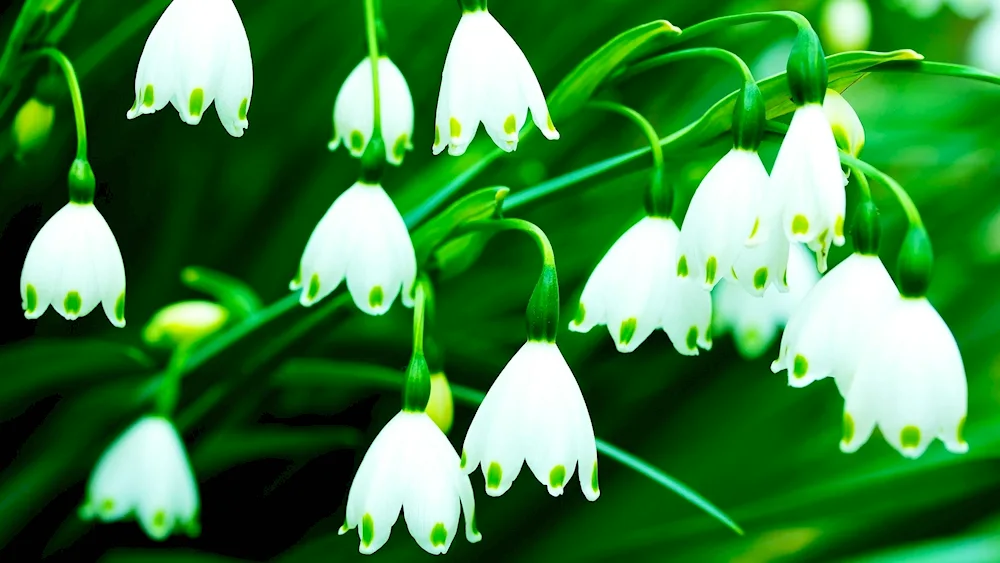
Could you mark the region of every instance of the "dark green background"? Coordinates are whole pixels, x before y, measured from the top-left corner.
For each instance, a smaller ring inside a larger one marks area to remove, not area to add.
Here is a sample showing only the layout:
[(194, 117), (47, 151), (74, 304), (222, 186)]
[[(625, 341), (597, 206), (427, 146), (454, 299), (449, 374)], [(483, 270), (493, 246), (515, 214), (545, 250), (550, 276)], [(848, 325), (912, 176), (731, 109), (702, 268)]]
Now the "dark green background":
[[(140, 411), (133, 397), (164, 359), (150, 351), (155, 366), (139, 357), (141, 327), (158, 307), (198, 295), (180, 284), (179, 271), (188, 264), (212, 267), (246, 281), (269, 303), (284, 297), (308, 236), (332, 200), (356, 179), (359, 166), (343, 151), (328, 153), (333, 100), (342, 81), (364, 54), (361, 2), (237, 0), (254, 56), (255, 86), (246, 136), (231, 139), (210, 108), (199, 127), (183, 125), (172, 108), (127, 122), (137, 62), (147, 35), (166, 2), (81, 1), (77, 19), (60, 46), (78, 66), (87, 113), (91, 162), (100, 184), (95, 202), (118, 237), (128, 278), (127, 329), (114, 330), (99, 310), (73, 324), (48, 311), (40, 321), (24, 320), (17, 291), (21, 265), (34, 233), (66, 201), (65, 180), (75, 140), (68, 100), (58, 105), (54, 132), (46, 148), (18, 163), (6, 149), (0, 167), (0, 320), (7, 343), (0, 350), (0, 560), (31, 561), (46, 555), (72, 561), (219, 561), (218, 556), (291, 562), (357, 559), (357, 536), (336, 537), (351, 477), (369, 441), (399, 406), (398, 394), (346, 383), (323, 390), (268, 386), (265, 379), (286, 360), (303, 356), (365, 362), (402, 370), (409, 354), (409, 312), (397, 306), (383, 319), (347, 312), (326, 319), (274, 359), (248, 374), (245, 359), (307, 317), (298, 308), (190, 375), (180, 410), (221, 381), (245, 381), (185, 434), (201, 482), (203, 535), (154, 547), (134, 524), (91, 527), (75, 521), (86, 475), (104, 445)], [(829, 380), (798, 391), (767, 369), (774, 352), (755, 362), (740, 361), (727, 337), (716, 339), (715, 350), (696, 358), (679, 358), (660, 331), (630, 356), (617, 353), (603, 328), (588, 335), (561, 334), (559, 342), (584, 391), (598, 435), (648, 460), (709, 498), (747, 530), (742, 538), (679, 498), (609, 459), (601, 458), (601, 499), (591, 505), (573, 484), (556, 500), (525, 473), (504, 498), (486, 497), (479, 473), (473, 476), (483, 543), (471, 546), (458, 537), (447, 556), (453, 560), (600, 561), (624, 557), (640, 561), (1000, 560), (1000, 426), (997, 339), (1000, 334), (1000, 166), (997, 162), (1000, 89), (953, 79), (892, 73), (871, 76), (846, 93), (865, 124), (868, 142), (862, 157), (893, 175), (912, 192), (933, 238), (938, 263), (930, 297), (954, 332), (964, 355), (970, 390), (966, 456), (949, 455), (937, 441), (919, 461), (904, 460), (877, 435), (856, 455), (838, 451), (842, 401)], [(524, 340), (523, 312), (539, 263), (531, 241), (502, 234), (472, 270), (438, 285), (439, 331), (451, 380), (483, 391)], [(528, 56), (546, 93), (591, 51), (629, 27), (664, 17), (681, 28), (721, 14), (780, 8), (801, 10), (817, 24), (818, 2), (545, 1), (495, 0), (489, 6)], [(431, 157), (432, 125), (441, 67), (459, 13), (454, 1), (383, 0), (391, 55), (410, 83), (417, 115), (413, 153), (385, 178), (385, 187), (405, 214), (492, 148), (482, 131), (465, 158)], [(639, 215), (646, 176), (641, 172), (601, 177), (514, 213), (545, 228), (555, 248), (567, 321), (587, 275), (616, 237)], [(514, 191), (644, 143), (634, 128), (615, 117), (585, 111), (558, 125), (563, 139), (552, 144), (535, 135), (479, 176), (468, 188), (505, 184)], [(615, 95), (647, 114), (663, 136), (695, 118), (739, 83), (731, 70), (715, 63), (683, 63), (632, 80)], [(873, 50), (915, 49), (931, 60), (961, 62), (972, 23), (945, 11), (925, 22), (873, 1)], [(769, 23), (716, 34), (698, 43), (730, 47), (750, 62), (792, 36), (790, 26)], [(725, 145), (666, 155), (682, 206)], [(875, 187), (884, 218), (883, 257), (892, 265), (904, 222), (896, 204)], [(378, 559), (426, 559), (399, 521)], [(282, 434), (272, 452), (227, 456), (225, 444), (279, 429)], [(458, 405), (452, 439), (460, 445), (473, 411)], [(5, 129), (41, 71), (29, 75), (19, 99), (0, 124)], [(4, 9), (0, 30), (10, 31), (19, 5)], [(781, 70), (781, 60), (758, 73), (758, 79)], [(776, 147), (768, 143), (763, 152), (769, 165)]]

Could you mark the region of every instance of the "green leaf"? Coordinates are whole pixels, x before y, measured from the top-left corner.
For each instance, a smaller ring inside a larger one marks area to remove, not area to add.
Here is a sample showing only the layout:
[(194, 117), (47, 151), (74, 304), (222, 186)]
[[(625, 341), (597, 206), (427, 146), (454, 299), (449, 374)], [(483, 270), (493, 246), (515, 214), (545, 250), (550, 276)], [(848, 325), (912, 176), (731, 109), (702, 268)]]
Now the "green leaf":
[(228, 275), (207, 268), (191, 266), (184, 269), (181, 274), (181, 278), (184, 284), (193, 289), (207, 294), (214, 297), (220, 304), (228, 309), (236, 319), (242, 319), (247, 317), (261, 309), (262, 303), (255, 291), (245, 283)]
[(139, 349), (118, 343), (93, 339), (58, 340), (54, 339), (35, 339), (28, 342), (12, 345), (0, 350), (0, 372), (6, 376), (0, 378), (0, 419), (5, 419), (7, 414), (15, 413), (34, 402), (52, 394), (66, 395), (79, 388), (125, 375), (146, 372), (153, 368), (155, 362)]
[(584, 60), (562, 80), (548, 98), (548, 106), (554, 120), (565, 118), (579, 110), (594, 94), (610, 74), (621, 65), (659, 47), (658, 41), (681, 34), (681, 30), (665, 20), (657, 20), (630, 29), (616, 36)]
[(880, 64), (877, 68), (871, 69), (878, 71), (899, 71), (967, 79), (984, 82), (995, 85), (1000, 85), (1000, 76), (970, 66), (955, 64), (934, 62), (919, 60), (897, 60)]
[(291, 461), (309, 459), (336, 449), (357, 447), (361, 441), (360, 432), (354, 428), (326, 426), (312, 427), (288, 427), (271, 424), (245, 429), (225, 429), (214, 432), (199, 442), (192, 452), (191, 458), (192, 464), (199, 479), (204, 480), (221, 471), (240, 464), (259, 459), (278, 459)]
[(418, 265), (424, 265), (439, 244), (450, 236), (458, 227), (468, 222), (482, 220), (499, 215), (502, 209), (504, 200), (509, 191), (507, 187), (494, 187), (478, 190), (463, 197), (413, 232), (412, 237)]
[[(403, 382), (403, 373), (379, 366), (361, 363), (350, 363), (316, 359), (296, 359), (287, 361), (276, 373), (272, 382), (279, 386), (333, 386), (366, 384), (391, 389), (399, 389)], [(597, 439), (598, 451), (677, 494), (741, 535), (743, 531), (731, 518), (698, 493), (645, 461), (601, 439)], [(452, 382), (451, 389), (454, 400), (475, 407), (483, 401), (485, 393)]]
[(437, 271), (440, 279), (444, 280), (461, 274), (469, 268), (478, 260), (490, 239), (490, 235), (480, 232), (475, 232), (448, 240), (439, 246), (435, 251), (427, 268)]

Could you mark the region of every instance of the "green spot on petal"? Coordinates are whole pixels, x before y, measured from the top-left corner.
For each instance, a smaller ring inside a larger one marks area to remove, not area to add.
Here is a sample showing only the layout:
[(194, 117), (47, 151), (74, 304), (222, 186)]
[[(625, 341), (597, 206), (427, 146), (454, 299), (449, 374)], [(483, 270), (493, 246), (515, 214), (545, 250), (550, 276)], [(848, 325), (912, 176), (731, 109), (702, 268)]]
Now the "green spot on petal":
[(160, 529), (164, 528), (166, 525), (166, 513), (162, 510), (158, 510), (154, 515), (152, 521), (153, 527)]
[(677, 271), (677, 277), (687, 277), (689, 271), (686, 256), (682, 255), (678, 260)]
[(307, 298), (311, 301), (315, 299), (318, 294), (320, 290), (320, 280), (318, 274), (314, 273), (311, 277), (307, 293)]
[(115, 306), (115, 317), (119, 322), (124, 321), (125, 297), (125, 292), (123, 291), (119, 296), (116, 301)]
[(248, 98), (243, 98), (239, 107), (238, 112), (238, 116), (239, 120), (243, 121), (247, 121), (247, 114), (249, 101)]
[(514, 114), (509, 114), (505, 120), (503, 125), (504, 131), (507, 135), (514, 135), (517, 131), (516, 122), (516, 118)]
[(372, 517), (369, 513), (365, 513), (362, 519), (362, 529), (361, 540), (364, 547), (369, 547), (373, 541), (375, 532), (374, 527), (374, 522)]
[(434, 145), (440, 145), (441, 141), (440, 128), (437, 126), (435, 126)]
[(796, 355), (793, 362), (793, 376), (797, 378), (802, 378), (807, 374), (808, 370), (808, 362), (806, 358), (801, 355)]
[(449, 122), (450, 130), (450, 135), (452, 139), (457, 138), (461, 136), (462, 127), (460, 123), (456, 118), (452, 117)]
[(498, 462), (491, 462), (487, 472), (487, 487), (491, 489), (495, 489), (499, 488), (502, 478), (502, 469)]
[(297, 287), (301, 287), (302, 279), (302, 274), (301, 265), (291, 283)]
[(598, 472), (598, 468), (597, 461), (595, 461), (594, 464), (591, 481), (592, 490), (596, 493), (600, 492), (599, 491)]
[(111, 513), (114, 509), (116, 504), (112, 498), (107, 498), (102, 501), (100, 509), (102, 513), (107, 514)]
[(755, 221), (749, 238), (753, 238), (757, 233), (759, 229), (760, 223), (760, 221), (759, 217), (754, 219), (756, 220)]
[(473, 534), (478, 535), (479, 535), (479, 531), (477, 525), (476, 513), (474, 510), (471, 516), (470, 524)]
[(705, 279), (707, 284), (711, 284), (715, 283), (716, 276), (718, 263), (716, 256), (710, 256), (706, 263), (706, 277)]
[(27, 284), (26, 289), (26, 311), (29, 313), (33, 313), (37, 307), (38, 301), (38, 297), (36, 288), (31, 284)]
[(835, 237), (840, 238), (844, 236), (844, 220), (843, 216), (837, 216), (834, 227), (834, 233)]
[(447, 532), (443, 523), (439, 522), (433, 526), (430, 536), (431, 544), (436, 547), (445, 545), (447, 538)]
[(189, 100), (189, 112), (191, 116), (196, 117), (200, 116), (203, 108), (204, 98), (204, 92), (202, 88), (196, 88), (192, 90)]
[(754, 275), (753, 279), (754, 287), (760, 290), (764, 289), (767, 283), (768, 279), (768, 270), (765, 266), (757, 270)]
[(783, 272), (782, 281), (784, 286), (786, 286), (788, 285), (787, 274), (787, 269)]
[(392, 152), (394, 156), (397, 161), (401, 161), (403, 160), (408, 143), (408, 136), (405, 134), (401, 134), (397, 139), (393, 146)]
[(467, 463), (467, 452), (463, 449), (460, 461), (460, 468), (464, 469), (466, 467)]
[(554, 132), (556, 131), (554, 124), (552, 120), (551, 115), (547, 115), (546, 118), (547, 123), (547, 127), (549, 131)]
[(696, 326), (692, 326), (687, 334), (686, 343), (689, 350), (696, 350), (697, 344), (697, 340), (699, 331)]
[(791, 229), (793, 234), (806, 234), (809, 229), (809, 222), (807, 218), (803, 215), (799, 214), (794, 217), (792, 223)]
[(731, 275), (734, 280), (738, 280), (738, 276), (736, 272), (734, 265), (732, 268), (731, 266)]
[(956, 434), (956, 439), (958, 443), (962, 444), (966, 443), (963, 436), (965, 423), (966, 423), (966, 417), (963, 416), (959, 422), (957, 427)]
[(912, 426), (907, 426), (902, 429), (900, 435), (900, 441), (903, 448), (914, 448), (919, 447), (921, 435), (919, 428)]
[(364, 142), (363, 134), (357, 130), (353, 130), (350, 134), (349, 139), (349, 143), (352, 151), (357, 153), (361, 152), (363, 148)]
[(576, 325), (582, 325), (586, 317), (586, 310), (583, 302), (581, 301), (578, 306), (573, 322)]
[(854, 436), (855, 431), (855, 427), (853, 419), (849, 413), (845, 412), (843, 416), (843, 427), (842, 440), (844, 444), (850, 443)]
[(154, 88), (152, 84), (147, 84), (144, 90), (142, 102), (143, 106), (148, 107), (153, 107), (155, 103)]
[(820, 246), (825, 248), (827, 244), (827, 239), (829, 235), (829, 230), (827, 229), (820, 233), (817, 239)]
[(637, 325), (637, 318), (630, 318), (622, 322), (620, 330), (620, 336), (619, 341), (621, 345), (628, 345), (635, 334)]
[(562, 487), (564, 483), (566, 475), (566, 468), (562, 465), (557, 465), (550, 471), (549, 484), (553, 489), (558, 489)]
[(64, 302), (64, 308), (67, 314), (78, 315), (82, 307), (82, 300), (80, 294), (76, 291), (71, 291), (67, 293)]
[(382, 306), (384, 299), (384, 294), (383, 289), (379, 286), (374, 286), (371, 290), (368, 298), (370, 307), (374, 309), (380, 308)]

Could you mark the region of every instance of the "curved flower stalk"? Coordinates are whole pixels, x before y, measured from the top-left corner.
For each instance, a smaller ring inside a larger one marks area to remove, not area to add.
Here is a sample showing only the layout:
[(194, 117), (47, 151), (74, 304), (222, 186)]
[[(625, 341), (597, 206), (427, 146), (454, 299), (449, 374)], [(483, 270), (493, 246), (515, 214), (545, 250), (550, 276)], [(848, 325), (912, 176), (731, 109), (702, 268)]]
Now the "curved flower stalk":
[(150, 33), (140, 59), (135, 81), (135, 102), (126, 115), (130, 119), (161, 110), (169, 101), (175, 108), (184, 122), (194, 126), (200, 123), (204, 112), (214, 101), (220, 120), (231, 136), (241, 137), (248, 126), (247, 113), (250, 105), (253, 83), (253, 70), (249, 43), (241, 18), (231, 0), (173, 0)]
[(29, 248), (21, 274), (20, 290), (25, 318), (37, 319), (51, 306), (64, 318), (71, 320), (87, 315), (101, 303), (108, 320), (117, 327), (125, 327), (125, 273), (121, 253), (114, 235), (103, 217), (93, 204), (70, 201), (42, 227)]
[(678, 244), (678, 271), (687, 271), (689, 276), (701, 282), (705, 289), (711, 290), (733, 266), (748, 240), (755, 236), (760, 226), (759, 215), (762, 195), (769, 178), (756, 150), (733, 148), (707, 174), (696, 190), (684, 219)]
[(547, 139), (555, 140), (560, 137), (552, 122), (542, 90), (532, 69), (520, 48), (507, 32), (484, 6), (476, 9), (464, 10), (450, 45), (444, 66), (435, 120), (434, 154), (439, 154), (447, 147), (450, 155), (463, 155), (476, 134), (480, 121), (498, 148), (508, 152), (516, 150), (519, 138), (519, 132), (525, 124), (529, 108), (533, 122)]
[(803, 387), (818, 379), (833, 376), (842, 395), (847, 396), (866, 344), (882, 333), (881, 321), (898, 293), (892, 280), (878, 256), (854, 253), (824, 276), (806, 296), (790, 319), (781, 341), (779, 357), (772, 364), (771, 368), (774, 373), (787, 369), (789, 386)]
[(450, 442), (425, 412), (409, 412), (405, 410), (398, 413), (380, 432), (365, 455), (349, 491), (345, 524), (339, 530), (340, 535), (358, 527), (361, 554), (372, 554), (385, 544), (402, 509), (410, 535), (427, 552), (435, 555), (447, 553), (457, 533), (460, 511), (465, 512), (465, 535), (469, 542), (477, 542), (482, 538), (475, 525), (475, 499), (469, 478), (459, 467), (459, 458)]
[(846, 395), (843, 435), (840, 448), (845, 452), (854, 452), (865, 443), (877, 424), (888, 443), (907, 458), (918, 458), (936, 436), (951, 453), (966, 453), (969, 447), (962, 435), (967, 409), (967, 382), (961, 355), (953, 335), (943, 320), (926, 298), (903, 297), (897, 294), (878, 323), (870, 343), (857, 365), (857, 372)]
[[(328, 146), (332, 152), (343, 143), (354, 157), (361, 158), (372, 136), (374, 124), (374, 97), (371, 58), (365, 57), (348, 76), (338, 94), (334, 106), (334, 136)], [(379, 57), (378, 69), (381, 119), (380, 124), (382, 136), (386, 139), (386, 160), (397, 167), (402, 163), (406, 151), (413, 148), (411, 140), (414, 126), (414, 112), (412, 96), (407, 83), (399, 68), (385, 55)]]
[(86, 500), (79, 510), (80, 517), (86, 520), (97, 519), (103, 522), (119, 521), (134, 516), (150, 539), (162, 541), (177, 530), (193, 537), (201, 533), (198, 521), (199, 493), (183, 443), (172, 422), (161, 416), (148, 415), (141, 418), (120, 435), (101, 456), (88, 481)]
[(359, 181), (337, 198), (315, 228), (307, 243), (301, 260), (299, 273), (289, 286), (293, 290), (302, 289), (300, 304), (310, 306), (331, 293), (346, 278), (348, 288), (357, 307), (368, 314), (383, 315), (400, 295), (404, 306), (413, 307), (412, 291), (416, 274), (416, 260), (412, 243), (407, 229), (396, 207), (380, 185)]
[(731, 331), (738, 351), (744, 358), (751, 360), (761, 357), (774, 343), (780, 330), (785, 327), (790, 317), (819, 279), (813, 256), (802, 245), (793, 243), (789, 252), (788, 269), (788, 292), (781, 292), (774, 286), (769, 287), (762, 296), (757, 296), (746, 291), (731, 280), (721, 281), (713, 291), (713, 335), (720, 335)]
[(771, 175), (771, 185), (783, 203), (781, 222), (790, 241), (806, 243), (816, 254), (818, 268), (822, 274), (827, 268), (827, 257), (831, 244), (841, 246), (845, 243), (844, 224), (846, 198), (843, 173), (841, 169), (837, 147), (829, 121), (820, 103), (808, 103), (796, 109), (785, 138), (780, 147)]
[(575, 332), (588, 332), (596, 325), (606, 325), (619, 351), (626, 353), (635, 350), (656, 329), (663, 328), (680, 354), (697, 356), (699, 347), (707, 350), (711, 348), (711, 297), (703, 289), (700, 281), (688, 275), (688, 271), (677, 269), (676, 250), (680, 233), (672, 219), (659, 217), (644, 217), (623, 234), (600, 261), (585, 285), (576, 314), (568, 327)]
[(596, 443), (589, 412), (576, 380), (555, 342), (528, 340), (511, 359), (494, 382), (474, 417), (464, 442), (461, 466), (468, 475), (481, 465), (486, 484), (486, 492), (491, 496), (500, 496), (508, 490), (526, 463), (538, 481), (546, 486), (551, 496), (560, 496), (578, 467), (579, 481), (585, 497), (594, 502), (599, 496)]

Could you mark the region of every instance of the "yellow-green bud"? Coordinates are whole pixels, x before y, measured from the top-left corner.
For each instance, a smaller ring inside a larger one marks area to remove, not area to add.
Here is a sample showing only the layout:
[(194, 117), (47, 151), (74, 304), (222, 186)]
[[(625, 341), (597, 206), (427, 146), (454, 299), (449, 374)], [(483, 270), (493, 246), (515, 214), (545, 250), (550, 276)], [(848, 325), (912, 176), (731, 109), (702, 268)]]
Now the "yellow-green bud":
[(216, 332), (226, 324), (230, 317), (229, 311), (220, 305), (207, 301), (183, 301), (166, 306), (155, 313), (143, 330), (143, 339), (150, 346), (172, 349), (184, 345), (188, 345)]
[(50, 134), (54, 121), (55, 111), (53, 106), (42, 102), (36, 98), (32, 97), (21, 106), (14, 119), (12, 130), (12, 134), (18, 158), (44, 146)]
[(838, 147), (853, 156), (858, 156), (863, 148), (865, 141), (865, 133), (864, 128), (857, 114), (847, 100), (834, 90), (828, 88), (823, 106), (824, 112), (831, 125)]
[(446, 435), (453, 425), (454, 409), (453, 397), (448, 380), (443, 372), (438, 372), (431, 375), (431, 393), (425, 412)]

